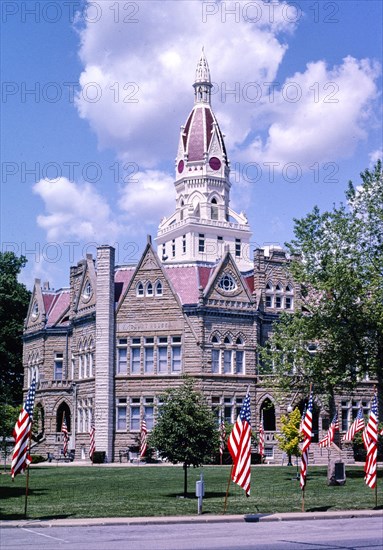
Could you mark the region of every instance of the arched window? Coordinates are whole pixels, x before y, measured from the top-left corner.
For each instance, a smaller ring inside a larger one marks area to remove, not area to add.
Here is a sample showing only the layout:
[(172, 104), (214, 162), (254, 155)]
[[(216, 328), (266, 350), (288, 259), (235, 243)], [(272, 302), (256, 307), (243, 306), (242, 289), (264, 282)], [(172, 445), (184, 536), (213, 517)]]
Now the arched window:
[(265, 431), (276, 431), (276, 425), (275, 408), (273, 404), (269, 398), (266, 398), (263, 402), (260, 409), (261, 418), (263, 418), (263, 426)]
[(37, 435), (35, 435), (35, 436), (38, 441), (42, 439), (44, 437), (45, 427), (45, 413), (43, 405), (40, 403), (38, 403), (35, 408), (34, 417), (34, 428), (37, 429)]
[(231, 338), (228, 336), (227, 335), (224, 339), (224, 343), (227, 344), (231, 344), (232, 342)]
[(183, 206), (184, 208), (184, 202), (185, 201), (181, 200), (180, 205), (180, 220), (182, 221), (184, 217)]
[(152, 296), (153, 294), (153, 286), (151, 282), (148, 282), (146, 286), (146, 295), (148, 296)]
[(216, 198), (213, 198), (211, 201), (211, 219), (214, 220), (218, 220), (218, 207)]
[(163, 289), (161, 281), (158, 281), (156, 284), (155, 290), (156, 296), (161, 296), (163, 293)]
[(144, 287), (142, 283), (140, 281), (137, 285), (136, 290), (136, 295), (140, 297), (143, 296), (144, 296)]
[(239, 345), (243, 345), (243, 341), (242, 337), (239, 336), (236, 340), (236, 344)]
[(89, 280), (88, 279), (84, 287), (83, 294), (83, 298), (86, 300), (90, 299), (90, 298), (92, 294), (92, 288), (91, 284)]
[(61, 432), (64, 416), (66, 423), (68, 432), (71, 432), (71, 414), (70, 409), (67, 403), (66, 402), (62, 402), (59, 406), (57, 410), (56, 419), (56, 432)]
[(218, 344), (220, 341), (220, 339), (215, 335), (213, 335), (211, 341), (214, 344)]

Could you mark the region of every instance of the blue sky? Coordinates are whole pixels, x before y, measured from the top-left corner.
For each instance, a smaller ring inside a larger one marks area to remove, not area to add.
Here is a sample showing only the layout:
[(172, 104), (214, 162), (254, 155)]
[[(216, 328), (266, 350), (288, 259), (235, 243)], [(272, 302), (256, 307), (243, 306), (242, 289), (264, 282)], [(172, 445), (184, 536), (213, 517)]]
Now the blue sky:
[(283, 243), (293, 237), (293, 218), (302, 217), (317, 204), (324, 210), (343, 199), (348, 180), (359, 181), (359, 173), (382, 156), (381, 68), (382, 58), (382, 5), (380, 1), (296, 2), (227, 2), (175, 1), (64, 2), (30, 0), (25, 2), (3, 1), (2, 6), (2, 119), (1, 248), (25, 254), (29, 262), (21, 278), (31, 288), (35, 277), (50, 281), (52, 287), (68, 286), (69, 267), (98, 244), (116, 244), (118, 263), (137, 262), (150, 233), (154, 238), (161, 218), (173, 212), (174, 200), (173, 178), (179, 131), (193, 105), (193, 80), (197, 62), (204, 45), (215, 87), (212, 104), (226, 140), (232, 171), (232, 208), (246, 212), (252, 228), (254, 247), (268, 243)]

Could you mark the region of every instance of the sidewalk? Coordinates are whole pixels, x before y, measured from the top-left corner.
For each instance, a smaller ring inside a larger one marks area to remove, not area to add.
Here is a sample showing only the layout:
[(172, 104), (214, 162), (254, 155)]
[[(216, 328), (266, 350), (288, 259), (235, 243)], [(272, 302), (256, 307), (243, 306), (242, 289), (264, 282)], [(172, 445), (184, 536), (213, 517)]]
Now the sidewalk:
[(383, 527), (383, 510), (349, 510), (347, 511), (313, 512), (300, 512), (288, 513), (266, 514), (228, 515), (214, 515), (178, 516), (156, 517), (138, 517), (116, 518), (73, 518), (45, 520), (18, 520), (0, 521), (0, 529), (6, 527), (18, 528), (27, 527), (60, 527), (107, 525), (131, 525), (201, 523), (256, 522), (290, 521), (305, 520), (338, 519), (357, 518), (378, 517), (382, 517), (382, 529)]

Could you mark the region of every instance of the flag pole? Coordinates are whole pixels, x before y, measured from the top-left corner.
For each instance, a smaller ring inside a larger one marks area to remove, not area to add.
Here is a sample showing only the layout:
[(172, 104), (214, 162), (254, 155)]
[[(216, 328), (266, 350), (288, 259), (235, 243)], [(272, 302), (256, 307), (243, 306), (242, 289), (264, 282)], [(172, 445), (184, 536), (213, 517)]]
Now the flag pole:
[(226, 493), (225, 498), (223, 514), (225, 514), (226, 513), (227, 505), (228, 496), (230, 484), (232, 473), (234, 465), (235, 464), (232, 464), (231, 469), (229, 475), (229, 476)]
[[(305, 482), (304, 486), (302, 490), (302, 512), (305, 512), (305, 489), (307, 481), (308, 463), (308, 451), (307, 453), (307, 458), (306, 473)], [(309, 398), (309, 400), (312, 392), (312, 383), (310, 383)]]
[[(26, 483), (25, 498), (24, 515), (26, 519), (27, 517), (27, 506), (28, 502), (29, 482), (29, 463), (27, 466), (26, 479)], [(32, 434), (32, 423), (31, 425), (29, 438), (28, 445), (27, 456), (29, 455), (31, 442)]]

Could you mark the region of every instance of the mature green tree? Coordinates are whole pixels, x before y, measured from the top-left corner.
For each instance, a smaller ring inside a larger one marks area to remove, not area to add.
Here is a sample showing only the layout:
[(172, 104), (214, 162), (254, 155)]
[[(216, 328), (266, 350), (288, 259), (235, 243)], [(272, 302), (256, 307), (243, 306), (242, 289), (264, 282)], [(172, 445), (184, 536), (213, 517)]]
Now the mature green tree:
[(301, 414), (298, 408), (296, 408), (288, 415), (281, 415), (281, 433), (275, 436), (278, 442), (279, 448), (288, 455), (288, 465), (291, 465), (291, 456), (295, 456), (297, 457), (301, 456), (301, 452), (299, 446), (300, 441), (302, 440), (302, 436), (300, 432)]
[(14, 407), (11, 405), (0, 403), (0, 446), (4, 461), (4, 470), (6, 466), (6, 461), (7, 455), (10, 451), (14, 444), (13, 435), (13, 430), (15, 426), (18, 416), (20, 412), (20, 407)]
[(149, 438), (149, 445), (159, 451), (160, 456), (174, 463), (183, 463), (184, 473), (184, 496), (187, 497), (187, 470), (190, 465), (196, 467), (205, 463), (211, 462), (213, 455), (218, 451), (219, 445), (218, 431), (212, 411), (207, 405), (203, 395), (194, 389), (194, 380), (186, 378), (182, 386), (178, 388), (167, 390), (163, 396), (163, 403), (156, 424)]
[(346, 197), (348, 202), (322, 214), (317, 207), (303, 219), (295, 221), (295, 238), (287, 247), (292, 257), (290, 269), (291, 275), (301, 286), (301, 300), (297, 299), (297, 313), (281, 315), (280, 320), (274, 327), (275, 331), (262, 351), (263, 367), (265, 371), (273, 369), (276, 382), (285, 390), (293, 389), (307, 393), (309, 385), (312, 381), (316, 393), (325, 393), (332, 397), (335, 388), (351, 389), (366, 375), (381, 382), (383, 377), (383, 178), (381, 162), (379, 160), (374, 169), (361, 174), (361, 184), (355, 188), (350, 181)]
[(18, 257), (12, 252), (0, 252), (0, 402), (9, 404), (20, 405), (22, 400), (23, 373), (22, 358), (22, 341), (23, 323), (26, 316), (30, 297), (30, 293), (23, 284), (19, 283), (17, 279), (19, 273), (26, 263), (26, 257)]

